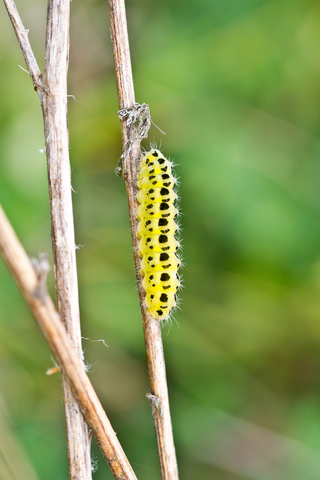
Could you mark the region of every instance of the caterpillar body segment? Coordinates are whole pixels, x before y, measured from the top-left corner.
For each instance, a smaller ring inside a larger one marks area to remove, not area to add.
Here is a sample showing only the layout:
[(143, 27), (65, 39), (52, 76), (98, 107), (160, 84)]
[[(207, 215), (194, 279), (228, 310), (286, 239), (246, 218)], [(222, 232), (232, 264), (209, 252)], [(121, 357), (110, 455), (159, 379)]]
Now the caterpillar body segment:
[(156, 252), (167, 252), (165, 253), (173, 252), (177, 252), (179, 248), (180, 244), (173, 235), (165, 235), (161, 234), (159, 235), (143, 235), (139, 243), (139, 255), (142, 259), (145, 254)]
[(173, 188), (173, 187), (177, 182), (177, 180), (170, 174), (159, 174), (155, 175), (151, 174), (153, 175), (148, 175), (142, 178), (141, 179), (138, 183), (138, 187), (141, 188), (147, 187), (148, 188), (164, 187), (169, 188)]
[(139, 239), (139, 255), (141, 259), (141, 271), (143, 279), (142, 285), (146, 292), (145, 305), (149, 314), (157, 320), (168, 320), (172, 309), (177, 305), (176, 293), (180, 286), (180, 280), (177, 272), (181, 262), (177, 253), (180, 245), (175, 236), (179, 232), (179, 227), (175, 219), (179, 212), (174, 203), (178, 197), (173, 188), (178, 183), (172, 172), (172, 163), (162, 155), (159, 150), (153, 149), (141, 158), (137, 182), (138, 186), (137, 199), (139, 203), (137, 214), (138, 223), (137, 235)]
[(137, 235), (140, 240), (143, 235), (150, 234), (150, 233), (155, 235), (158, 234), (168, 234), (175, 235), (179, 232), (179, 228), (174, 219), (174, 218), (165, 219), (161, 218), (151, 218), (144, 220), (140, 220), (138, 226)]
[(143, 281), (143, 286), (145, 290), (150, 289), (157, 287), (157, 291), (164, 292), (171, 292), (176, 293), (180, 286), (180, 282), (179, 277), (171, 272), (163, 272), (157, 271), (150, 274), (145, 275)]
[[(141, 174), (143, 178), (150, 177), (148, 176), (155, 175), (167, 175), (171, 176), (172, 174), (172, 166), (171, 161), (170, 163), (156, 164), (158, 165), (152, 164), (154, 165), (146, 165), (142, 166), (141, 170)], [(168, 179), (168, 177), (164, 177), (163, 179)]]
[(177, 208), (171, 203), (161, 202), (155, 202), (150, 201), (142, 203), (139, 207), (137, 217), (139, 221), (148, 217), (148, 219), (155, 218), (162, 218), (166, 219), (173, 218), (177, 216), (178, 212)]
[(156, 252), (158, 253), (152, 253), (148, 255), (144, 255), (142, 259), (141, 266), (143, 277), (147, 272), (162, 271), (160, 272), (173, 271), (171, 270), (177, 271), (181, 264), (180, 260), (175, 253), (171, 252), (166, 252), (162, 253)]
[(176, 193), (171, 189), (166, 188), (168, 187), (155, 187), (149, 188), (145, 187), (140, 189), (137, 197), (140, 204), (145, 203), (153, 202), (157, 202), (162, 203), (162, 202), (173, 203), (178, 197)]
[[(176, 294), (171, 292), (167, 293), (162, 293), (157, 291), (152, 294), (150, 290), (146, 291), (146, 296), (145, 301), (148, 311), (151, 316), (157, 320), (169, 320), (171, 310), (176, 307), (177, 301)], [(161, 315), (159, 315), (159, 307), (161, 310)]]

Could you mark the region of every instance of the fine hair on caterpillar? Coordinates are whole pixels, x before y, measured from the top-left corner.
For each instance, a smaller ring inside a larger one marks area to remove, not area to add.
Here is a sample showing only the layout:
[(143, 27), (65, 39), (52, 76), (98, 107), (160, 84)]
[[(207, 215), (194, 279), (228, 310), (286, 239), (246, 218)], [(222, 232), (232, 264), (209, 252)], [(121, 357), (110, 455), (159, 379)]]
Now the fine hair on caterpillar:
[(178, 252), (181, 244), (177, 238), (180, 228), (176, 219), (179, 213), (176, 204), (178, 196), (174, 189), (177, 184), (177, 180), (172, 170), (173, 166), (172, 162), (163, 156), (159, 150), (153, 148), (148, 152), (144, 153), (140, 160), (137, 179), (137, 199), (139, 204), (137, 212), (138, 227), (137, 236), (139, 240), (138, 251), (141, 261), (141, 269), (142, 285), (138, 286), (145, 291), (144, 307), (149, 315), (158, 321), (169, 320), (172, 310), (178, 306), (177, 293), (181, 286), (181, 280), (178, 272), (181, 262)]

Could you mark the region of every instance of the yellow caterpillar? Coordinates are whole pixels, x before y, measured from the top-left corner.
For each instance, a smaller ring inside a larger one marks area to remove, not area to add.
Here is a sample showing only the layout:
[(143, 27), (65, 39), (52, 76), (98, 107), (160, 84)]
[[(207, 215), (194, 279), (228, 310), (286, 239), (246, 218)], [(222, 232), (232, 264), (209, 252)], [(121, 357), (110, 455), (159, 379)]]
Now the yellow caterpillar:
[(137, 212), (138, 226), (137, 235), (139, 240), (139, 255), (141, 259), (141, 271), (143, 279), (142, 285), (146, 292), (145, 303), (148, 312), (155, 320), (168, 320), (172, 309), (177, 305), (176, 292), (181, 285), (177, 271), (181, 263), (176, 252), (180, 246), (179, 242), (175, 237), (179, 229), (175, 219), (178, 211), (174, 204), (177, 196), (174, 190), (176, 180), (172, 173), (172, 163), (162, 155), (159, 150), (153, 149), (141, 157), (138, 176), (138, 191), (137, 198), (140, 205)]

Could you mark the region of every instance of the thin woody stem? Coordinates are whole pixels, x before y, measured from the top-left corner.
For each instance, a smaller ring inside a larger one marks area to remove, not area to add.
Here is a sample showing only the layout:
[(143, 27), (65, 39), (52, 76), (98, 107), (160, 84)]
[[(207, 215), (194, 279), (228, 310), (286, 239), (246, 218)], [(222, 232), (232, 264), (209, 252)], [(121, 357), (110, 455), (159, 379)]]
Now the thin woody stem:
[[(69, 155), (69, 139), (67, 117), (67, 80), (69, 51), (70, 0), (48, 0), (46, 41), (44, 70), (42, 86), (44, 94), (41, 99), (41, 104), (43, 113), (48, 172), (51, 219), (51, 229), (54, 263), (56, 296), (59, 313), (78, 358), (83, 362), (78, 292), (78, 285), (76, 261), (76, 251), (72, 199), (71, 174)], [(90, 438), (87, 426), (81, 413), (77, 407), (77, 403), (69, 384), (64, 375), (62, 375), (63, 384), (68, 446), (69, 474), (71, 480), (83, 477), (86, 480), (92, 480), (90, 450)]]
[[(0, 251), (9, 270), (16, 282), (31, 312), (35, 318), (51, 350), (63, 373), (72, 387), (75, 396), (83, 414), (107, 461), (115, 479), (120, 480), (136, 480), (136, 477), (127, 459), (87, 375), (81, 362), (76, 354), (52, 301), (46, 290), (45, 284), (46, 274), (48, 270), (48, 264), (43, 260), (37, 263), (37, 268), (35, 269), (18, 239), (1, 206), (0, 207)], [(74, 477), (79, 479), (84, 477)]]
[[(71, 183), (67, 118), (67, 78), (69, 47), (69, 0), (48, 0), (45, 65), (43, 79), (28, 39), (28, 31), (24, 28), (23, 24), (13, 0), (4, 0), (9, 15), (36, 91), (40, 99), (43, 113), (48, 169), (52, 241), (54, 257), (56, 294), (59, 312), (71, 341), (80, 360), (83, 361), (80, 324), (73, 216), (71, 192)], [(88, 480), (92, 479), (90, 448), (91, 441), (87, 427), (70, 387), (62, 374), (66, 422), (70, 480), (79, 479)]]
[(14, 29), (16, 35), (26, 63), (28, 70), (33, 82), (34, 87), (37, 91), (41, 93), (42, 75), (32, 50), (28, 37), (28, 30), (24, 26), (15, 4), (13, 0), (3, 0)]
[[(123, 175), (125, 179), (128, 199), (135, 266), (138, 285), (142, 285), (141, 270), (141, 261), (138, 254), (138, 241), (136, 233), (137, 227), (136, 211), (138, 206), (136, 197), (137, 185), (137, 168), (141, 154), (140, 147), (141, 139), (145, 137), (148, 126), (142, 129), (141, 124), (146, 123), (144, 117), (148, 109), (145, 104), (141, 106), (135, 103), (126, 17), (124, 0), (109, 0), (109, 6), (110, 20), (117, 84), (118, 95), (120, 110), (119, 114), (121, 122), (122, 139), (124, 151), (123, 156)], [(144, 307), (144, 300), (145, 292), (139, 288), (139, 294), (148, 366), (150, 390), (148, 397), (151, 404), (155, 427), (162, 476), (162, 480), (178, 480), (178, 471), (173, 436), (168, 396), (164, 355), (161, 334), (160, 323), (149, 316)], [(141, 112), (139, 121), (133, 121), (135, 114)]]

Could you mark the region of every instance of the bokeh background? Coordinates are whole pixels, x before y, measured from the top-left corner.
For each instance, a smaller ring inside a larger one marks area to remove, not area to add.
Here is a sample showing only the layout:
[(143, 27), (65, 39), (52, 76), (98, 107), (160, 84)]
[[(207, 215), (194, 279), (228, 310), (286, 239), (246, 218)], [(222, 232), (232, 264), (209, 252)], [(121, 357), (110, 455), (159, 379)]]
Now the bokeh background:
[[(320, 122), (320, 5), (316, 0), (173, 0), (127, 0), (127, 12), (137, 102), (149, 104), (153, 120), (166, 135), (153, 126), (144, 147), (154, 142), (175, 161), (180, 185), (185, 269), (181, 306), (171, 326), (163, 331), (173, 423), (181, 480), (317, 480), (320, 474), (320, 177), (319, 148)], [(139, 479), (160, 480), (152, 417), (146, 395), (148, 388), (145, 352), (134, 273), (124, 182), (113, 174), (121, 153), (117, 98), (106, 0), (74, 0), (71, 5), (71, 38), (69, 90), (69, 119), (76, 243), (84, 246), (77, 252), (82, 326), (85, 351), (90, 377)], [(68, 480), (64, 418), (60, 375), (46, 376), (45, 371), (54, 364), (47, 346), (4, 265), (0, 263), (0, 480)], [(17, 66), (25, 64), (4, 7), (0, 4), (0, 200), (30, 257), (47, 251), (52, 262), (46, 167), (42, 120), (39, 102), (28, 75)], [(18, 7), (39, 63), (43, 67), (46, 9), (45, 0), (17, 1)], [(92, 446), (96, 480), (112, 478), (97, 445)], [(48, 284), (53, 295), (52, 272)]]

